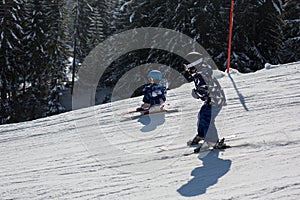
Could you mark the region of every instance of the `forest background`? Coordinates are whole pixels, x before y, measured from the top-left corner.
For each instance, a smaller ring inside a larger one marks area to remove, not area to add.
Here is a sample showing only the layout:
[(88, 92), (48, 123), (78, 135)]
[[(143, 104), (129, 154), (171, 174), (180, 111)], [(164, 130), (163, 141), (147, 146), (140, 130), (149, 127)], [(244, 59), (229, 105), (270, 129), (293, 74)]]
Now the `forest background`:
[[(227, 64), (227, 48), (230, 7), (231, 0), (168, 0), (164, 1), (158, 0), (27, 0), (1, 0), (0, 5), (0, 109), (0, 124), (20, 122), (48, 116), (67, 111), (60, 103), (61, 90), (68, 90), (71, 94), (76, 75), (84, 59), (92, 49), (110, 36), (128, 30), (140, 27), (158, 27), (171, 29), (186, 34), (203, 46), (213, 59), (220, 70), (225, 71)], [(300, 2), (296, 0), (236, 0), (234, 7), (234, 20), (232, 46), (231, 66), (244, 74), (262, 69), (266, 63), (274, 64), (295, 62), (300, 60)], [(101, 78), (98, 88), (113, 88), (121, 76), (134, 67), (148, 63), (157, 63), (170, 66), (180, 72), (184, 70), (182, 66), (183, 59), (171, 53), (155, 49), (145, 49), (130, 52), (114, 61)], [(102, 103), (109, 102), (109, 96)], [(138, 91), (133, 95), (139, 95)]]

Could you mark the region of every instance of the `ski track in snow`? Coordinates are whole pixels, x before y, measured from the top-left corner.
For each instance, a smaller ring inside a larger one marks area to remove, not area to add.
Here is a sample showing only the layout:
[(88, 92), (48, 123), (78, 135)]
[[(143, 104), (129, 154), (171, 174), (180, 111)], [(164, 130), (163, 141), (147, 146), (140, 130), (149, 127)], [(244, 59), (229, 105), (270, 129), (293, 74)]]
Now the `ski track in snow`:
[(213, 200), (268, 199), (298, 199), (300, 195), (300, 134), (299, 120), (300, 114), (300, 91), (299, 87), (300, 73), (300, 62), (275, 66), (250, 74), (234, 73), (218, 79), (225, 92), (228, 105), (223, 108), (216, 121), (220, 136), (237, 135), (226, 142), (230, 145), (245, 145), (224, 150), (208, 152), (197, 155), (182, 156), (193, 149), (184, 146), (196, 133), (196, 119), (201, 103), (190, 96), (192, 84), (186, 84), (177, 89), (169, 91), (168, 98), (171, 107), (177, 107), (180, 112), (120, 122), (123, 118), (120, 114), (138, 106), (141, 97), (79, 110), (51, 117), (24, 123), (0, 126), (0, 199), (131, 199), (208, 199)]

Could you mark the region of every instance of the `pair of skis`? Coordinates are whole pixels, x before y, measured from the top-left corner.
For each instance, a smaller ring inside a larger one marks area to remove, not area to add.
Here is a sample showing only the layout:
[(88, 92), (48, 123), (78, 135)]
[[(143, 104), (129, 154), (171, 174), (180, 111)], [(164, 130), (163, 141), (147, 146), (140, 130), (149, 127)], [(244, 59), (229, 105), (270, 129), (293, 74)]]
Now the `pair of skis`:
[[(176, 109), (163, 109), (159, 110), (143, 109), (138, 108), (135, 110), (129, 111), (121, 114), (124, 115), (125, 115), (125, 119), (122, 121), (132, 120), (137, 119), (141, 117), (151, 115), (153, 114), (168, 113), (178, 112), (180, 110)], [(139, 114), (131, 116), (127, 116), (127, 115), (132, 114), (136, 114), (134, 113), (139, 113)]]
[[(196, 147), (192, 152), (185, 153), (184, 156), (186, 156), (199, 153), (203, 152), (212, 151), (216, 149), (222, 149), (231, 148), (231, 146), (226, 144), (225, 143), (225, 138), (221, 138), (223, 139), (217, 141), (214, 145), (208, 145), (210, 144), (204, 141), (202, 142), (204, 143), (199, 143)], [(234, 135), (233, 137), (235, 137)]]

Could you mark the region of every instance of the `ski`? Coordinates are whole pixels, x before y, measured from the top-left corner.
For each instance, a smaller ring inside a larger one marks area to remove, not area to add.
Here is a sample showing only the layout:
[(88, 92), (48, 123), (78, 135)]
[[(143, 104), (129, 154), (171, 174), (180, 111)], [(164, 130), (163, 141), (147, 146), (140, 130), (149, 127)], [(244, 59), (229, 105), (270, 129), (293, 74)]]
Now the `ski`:
[[(224, 149), (231, 148), (231, 146), (224, 143), (225, 142), (225, 138), (221, 138), (223, 139), (217, 141), (215, 145), (211, 146), (207, 143), (204, 142), (199, 144), (192, 152), (186, 153), (185, 152), (184, 156), (188, 156), (194, 154), (202, 153), (203, 152), (212, 151), (216, 149)], [(203, 145), (206, 144), (206, 146)]]
[[(198, 147), (200, 143), (201, 144), (205, 143), (204, 142), (204, 139), (201, 139), (199, 142), (199, 144), (196, 145), (191, 145), (193, 140), (191, 140), (187, 141), (187, 146), (191, 147), (195, 146), (193, 147)], [(237, 137), (236, 135), (230, 135), (223, 137), (224, 141), (226, 138), (226, 140), (230, 139), (230, 140)]]
[(148, 111), (150, 109), (146, 108), (148, 109), (143, 109), (139, 107), (137, 108), (135, 109), (137, 110), (133, 110), (126, 112), (120, 113), (123, 115), (135, 113), (140, 112)]
[(168, 113), (179, 112), (179, 110), (177, 109), (163, 109), (165, 110), (153, 111), (146, 110), (144, 111), (140, 111), (140, 114), (132, 116), (126, 117), (121, 121), (125, 121), (137, 119), (142, 117), (151, 115), (155, 114)]
[(214, 145), (216, 146), (210, 146), (202, 147), (203, 144), (200, 144), (199, 146), (192, 151), (187, 153), (184, 153), (183, 156), (187, 156), (195, 154), (203, 153), (204, 152), (216, 150), (220, 150), (225, 149), (233, 147), (229, 145), (218, 146)]
[[(228, 145), (224, 144), (226, 145), (219, 147), (211, 147), (213, 146), (203, 148), (201, 147), (200, 146), (195, 149), (193, 151), (186, 153), (183, 154), (183, 156), (187, 156), (195, 154), (197, 154), (210, 151), (219, 150), (223, 150), (228, 148), (232, 148), (243, 147), (251, 146), (251, 144), (249, 143), (241, 143), (243, 144)], [(199, 148), (199, 152), (198, 149), (198, 148)]]
[[(147, 108), (138, 107), (134, 110), (131, 110), (126, 112), (120, 113), (123, 115), (135, 113), (140, 112), (149, 111), (149, 108)], [(171, 104), (166, 104), (168, 106)]]

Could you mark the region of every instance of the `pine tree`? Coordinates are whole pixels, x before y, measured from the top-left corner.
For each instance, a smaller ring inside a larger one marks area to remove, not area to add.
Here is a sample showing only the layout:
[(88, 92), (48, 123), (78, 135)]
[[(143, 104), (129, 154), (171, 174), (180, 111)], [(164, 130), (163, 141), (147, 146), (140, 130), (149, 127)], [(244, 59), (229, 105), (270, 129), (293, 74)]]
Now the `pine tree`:
[[(192, 6), (191, 2), (181, 0), (179, 3), (172, 1), (168, 1), (164, 2), (160, 1), (149, 1), (139, 0), (137, 1), (122, 1), (115, 10), (112, 26), (112, 30), (118, 30), (114, 33), (141, 27), (161, 27), (176, 30), (190, 34), (191, 30), (191, 26), (189, 24), (190, 19), (188, 9)], [(171, 53), (155, 49), (144, 49), (134, 51), (122, 56), (114, 62), (104, 75), (100, 81), (100, 83), (106, 83), (106, 86), (113, 86), (121, 75), (127, 71), (137, 66), (147, 63), (158, 63), (181, 68), (182, 58), (179, 58)], [(112, 74), (117, 71), (118, 71), (117, 77), (115, 73), (114, 74), (114, 79), (110, 78)]]
[(289, 62), (298, 61), (300, 60), (300, 47), (299, 49), (300, 43), (300, 15), (299, 17), (300, 9), (300, 2), (298, 1), (292, 0), (288, 0), (284, 5), (284, 13), (283, 15), (285, 27), (284, 25), (284, 30), (285, 42), (284, 40), (286, 50), (284, 53), (283, 58), (285, 62)]
[(95, 2), (91, 4), (94, 10), (91, 17), (91, 22), (90, 27), (92, 34), (91, 47), (93, 48), (96, 46), (106, 38), (106, 29), (108, 29), (108, 25), (107, 20), (109, 20), (108, 15), (109, 9), (107, 1), (100, 0), (96, 0)]
[(47, 115), (57, 114), (65, 110), (61, 105), (59, 101), (60, 90), (62, 86), (62, 82), (65, 78), (66, 61), (68, 57), (67, 46), (65, 39), (66, 38), (66, 33), (64, 17), (66, 13), (64, 6), (67, 2), (64, 0), (56, 0), (52, 1), (51, 8), (51, 18), (48, 22), (52, 24), (49, 31), (49, 39), (46, 44), (47, 46), (47, 60), (49, 60), (50, 73), (49, 80), (49, 92), (47, 102), (48, 100), (48, 110)]
[(24, 3), (22, 0), (8, 1), (4, 0), (0, 2), (0, 48), (0, 64), (1, 68), (0, 81), (0, 86), (1, 100), (0, 105), (1, 109), (0, 120), (0, 124), (6, 123), (10, 120), (14, 120), (16, 113), (16, 109), (13, 105), (17, 105), (17, 100), (18, 91), (20, 87), (22, 81), (20, 76), (20, 72), (23, 71), (24, 66), (23, 65), (22, 46), (21, 42), (24, 32), (22, 21), (24, 15), (24, 11), (23, 7)]
[(221, 69), (223, 65), (220, 65), (219, 59), (223, 56), (224, 61), (225, 52), (227, 48), (228, 30), (229, 22), (229, 15), (230, 1), (226, 2), (217, 0), (205, 0), (203, 1), (197, 1), (191, 9), (191, 13), (193, 28), (193, 32), (197, 33), (197, 36), (195, 38), (208, 52), (215, 60), (218, 64)]
[(257, 33), (257, 45), (260, 50), (265, 58), (264, 62), (268, 62), (274, 64), (280, 64), (280, 52), (283, 47), (283, 34), (282, 29), (283, 25), (282, 14), (282, 3), (278, 0), (274, 0), (272, 1), (267, 1), (259, 7), (258, 11), (260, 18), (257, 25), (257, 30), (259, 30)]
[(19, 117), (19, 121), (36, 119), (37, 118), (46, 115), (44, 114), (47, 110), (47, 98), (48, 94), (49, 84), (51, 73), (51, 62), (50, 57), (48, 52), (48, 48), (50, 48), (47, 43), (51, 40), (50, 36), (51, 32), (51, 25), (50, 21), (51, 17), (51, 6), (48, 1), (44, 0), (27, 0), (27, 8), (26, 12), (27, 16), (26, 21), (26, 35), (24, 43), (26, 44), (25, 48), (26, 56), (27, 54), (25, 65), (26, 78), (25, 80), (27, 87), (20, 97), (23, 103), (19, 105), (20, 107), (18, 115)]
[(58, 94), (53, 96), (53, 88), (57, 88), (63, 78), (64, 66), (64, 61), (66, 57), (64, 50), (65, 46), (63, 41), (63, 37), (60, 20), (61, 13), (60, 6), (66, 2), (62, 1), (55, 1), (51, 2), (47, 1), (29, 0), (24, 4), (25, 16), (22, 22), (24, 25), (24, 35), (21, 41), (22, 43), (22, 53), (20, 54), (23, 59), (23, 67), (19, 71), (20, 75), (19, 79), (22, 83), (22, 90), (17, 93), (17, 98), (13, 103), (15, 110), (15, 116), (11, 121), (18, 121), (31, 120), (51, 114), (52, 107), (59, 105), (57, 101)]
[(232, 66), (242, 72), (256, 71), (264, 67), (264, 63), (268, 62), (274, 64), (280, 63), (280, 53), (283, 43), (282, 26), (281, 9), (282, 9), (280, 1), (266, 1), (262, 0), (258, 1), (237, 1), (235, 8), (234, 28), (233, 32), (232, 57)]
[(112, 35), (116, 33), (118, 33), (125, 30), (129, 30), (131, 28), (130, 25), (132, 22), (132, 18), (130, 17), (132, 14), (130, 11), (132, 10), (132, 6), (135, 6), (135, 2), (131, 0), (119, 0), (121, 1), (115, 0), (109, 0), (108, 3), (108, 30), (107, 35)]
[(74, 19), (73, 26), (74, 24), (73, 33), (73, 53), (72, 58), (73, 56), (72, 71), (72, 89), (71, 93), (73, 94), (73, 88), (76, 74), (79, 68), (79, 64), (83, 62), (85, 57), (86, 57), (92, 48), (91, 45), (91, 32), (90, 28), (91, 18), (91, 13), (93, 9), (87, 0), (75, 0), (73, 8), (72, 19)]
[(78, 0), (75, 2), (74, 9), (75, 20), (74, 27), (75, 25), (74, 32), (74, 38), (72, 38), (77, 40), (77, 48), (76, 50), (77, 54), (77, 58), (81, 63), (84, 59), (89, 53), (92, 48), (91, 45), (91, 39), (92, 35), (90, 27), (92, 17), (91, 17), (93, 12), (93, 8), (88, 1), (89, 0)]

